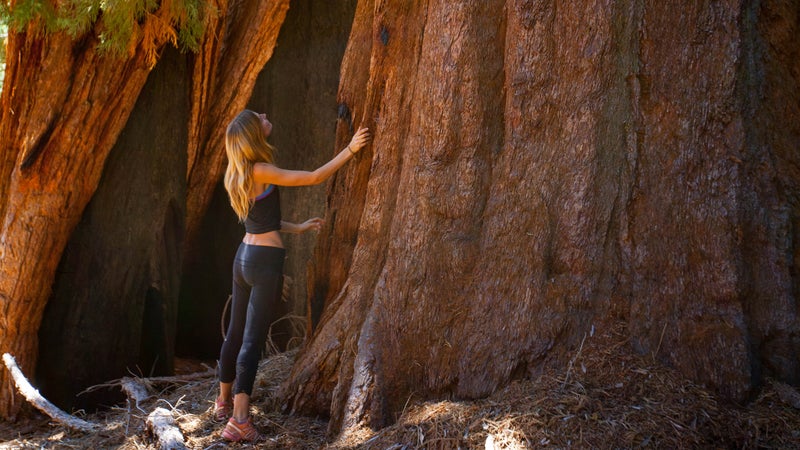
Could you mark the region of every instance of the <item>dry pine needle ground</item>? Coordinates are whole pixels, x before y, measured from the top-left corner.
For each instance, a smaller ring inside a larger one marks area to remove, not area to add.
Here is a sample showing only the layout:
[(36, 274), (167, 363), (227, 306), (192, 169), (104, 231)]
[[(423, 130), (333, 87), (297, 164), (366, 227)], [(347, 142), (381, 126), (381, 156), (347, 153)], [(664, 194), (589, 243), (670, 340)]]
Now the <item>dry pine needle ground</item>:
[(238, 448), (293, 449), (459, 449), (590, 448), (770, 448), (781, 449), (800, 448), (800, 395), (794, 387), (768, 381), (756, 399), (744, 408), (724, 402), (707, 390), (686, 380), (674, 371), (655, 362), (647, 355), (633, 354), (620, 329), (585, 337), (567, 369), (547, 369), (538, 379), (516, 381), (487, 399), (469, 401), (450, 400), (409, 404), (395, 425), (379, 431), (355, 430), (333, 442), (327, 441), (325, 420), (281, 414), (273, 396), (281, 381), (288, 375), (295, 352), (278, 354), (262, 361), (253, 398), (253, 411), (256, 424), (269, 436), (269, 440), (257, 446), (240, 444), (230, 445), (220, 438), (221, 426), (210, 422), (210, 410), (216, 391), (216, 382), (212, 376), (187, 382), (148, 383), (153, 397), (140, 405), (141, 410), (125, 406), (85, 417), (92, 422), (114, 424), (108, 431), (92, 435), (70, 431), (42, 417), (15, 424), (0, 423), (0, 448), (27, 449), (74, 449), (95, 448), (156, 449), (153, 439), (145, 433), (145, 414), (158, 406), (171, 409), (190, 449)]

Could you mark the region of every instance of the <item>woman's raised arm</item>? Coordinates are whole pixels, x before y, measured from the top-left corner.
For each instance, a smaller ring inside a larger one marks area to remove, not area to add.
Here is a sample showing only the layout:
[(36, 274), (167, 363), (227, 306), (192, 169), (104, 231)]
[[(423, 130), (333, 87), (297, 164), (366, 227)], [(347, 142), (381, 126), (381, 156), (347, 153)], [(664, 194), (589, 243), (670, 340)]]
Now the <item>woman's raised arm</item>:
[(263, 163), (257, 163), (253, 168), (254, 181), (258, 183), (271, 184), (282, 186), (304, 186), (320, 184), (325, 181), (359, 151), (370, 140), (369, 130), (361, 127), (354, 135), (349, 144), (332, 159), (324, 165), (313, 171), (289, 170), (279, 168), (273, 164)]

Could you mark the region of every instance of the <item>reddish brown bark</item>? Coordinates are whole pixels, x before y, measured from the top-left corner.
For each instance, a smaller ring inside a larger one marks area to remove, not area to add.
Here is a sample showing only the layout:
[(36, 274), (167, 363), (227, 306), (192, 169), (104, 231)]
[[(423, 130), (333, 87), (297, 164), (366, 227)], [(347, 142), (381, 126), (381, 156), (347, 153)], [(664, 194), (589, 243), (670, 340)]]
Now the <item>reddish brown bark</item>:
[(655, 352), (686, 374), (713, 387), (732, 398), (742, 400), (766, 373), (796, 384), (800, 382), (800, 318), (798, 308), (796, 260), (799, 254), (797, 221), (800, 214), (798, 156), (800, 104), (800, 72), (797, 64), (800, 4), (743, 5), (733, 2), (716, 5), (690, 4), (677, 15), (662, 3), (648, 4), (642, 15), (641, 67), (634, 82), (638, 98), (640, 133), (637, 140), (637, 177), (630, 205), (627, 248), (630, 252), (631, 295), (630, 328), (635, 347)]
[(221, 13), (210, 23), (198, 53), (193, 60), (188, 155), (187, 180), (188, 184), (186, 225), (187, 231), (186, 249), (191, 249), (201, 221), (225, 167), (224, 135), (227, 124), (246, 106), (259, 73), (271, 56), (289, 5), (289, 0), (266, 1), (262, 0), (249, 0), (233, 3), (221, 0), (214, 6)]
[[(107, 155), (126, 120), (150, 69), (154, 49), (159, 50), (169, 36), (157, 27), (170, 22), (159, 18), (161, 9), (139, 24), (144, 28), (155, 27), (152, 33), (142, 32), (139, 36), (156, 37), (157, 41), (133, 47), (126, 60), (98, 56), (94, 31), (77, 41), (62, 35), (10, 34), (8, 50), (8, 70), (0, 114), (0, 136), (3, 159), (0, 163), (0, 174), (8, 183), (0, 182), (0, 212), (4, 218), (0, 298), (4, 321), (0, 327), (1, 350), (13, 353), (24, 367), (34, 367), (36, 360), (36, 335), (55, 270), (66, 241), (97, 185)], [(192, 91), (193, 119), (189, 126), (188, 212), (187, 225), (190, 233), (222, 171), (224, 156), (222, 144), (225, 123), (245, 105), (257, 74), (271, 53), (289, 1), (274, 1), (254, 1), (230, 4), (224, 0), (216, 4), (217, 15), (211, 22), (195, 62)], [(0, 399), (0, 416), (11, 417), (19, 406), (3, 372), (0, 377), (3, 390)]]
[[(136, 46), (126, 60), (97, 54), (97, 41), (91, 33), (76, 41), (62, 34), (44, 35), (32, 32), (12, 33), (8, 37), (7, 70), (0, 111), (0, 152), (3, 156), (0, 209), (2, 246), (0, 250), (0, 308), (3, 319), (0, 323), (0, 350), (12, 353), (24, 369), (32, 370), (36, 362), (37, 333), (56, 267), (69, 234), (78, 221), (98, 182), (106, 156), (124, 124), (150, 69), (151, 44), (160, 47), (165, 42)], [(0, 416), (12, 417), (21, 405), (8, 381), (8, 375), (4, 370), (0, 375)], [(143, 22), (142, 27), (154, 26), (155, 14)]]
[(668, 5), (653, 2), (642, 12), (640, 67), (631, 81), (635, 86), (640, 132), (635, 143), (637, 171), (633, 198), (627, 210), (631, 240), (626, 247), (631, 253), (631, 329), (635, 344), (643, 350), (659, 349), (664, 357), (694, 378), (708, 382), (736, 398), (742, 398), (752, 384), (751, 360), (741, 298), (742, 287), (737, 268), (740, 258), (743, 221), (738, 212), (743, 174), (737, 162), (748, 149), (744, 145), (745, 128), (736, 93), (741, 50), (732, 53), (728, 48), (741, 49), (743, 40), (738, 23), (743, 9), (733, 1), (714, 6), (698, 4), (686, 5), (677, 16)]
[[(692, 3), (679, 8), (656, 1), (560, 3), (527, 0), (478, 2), (361, 0), (343, 65), (339, 102), (352, 112), (355, 124), (373, 128), (374, 144), (338, 175), (330, 187), (328, 224), (320, 235), (310, 278), (310, 299), (326, 305), (321, 321), (297, 361), (281, 393), (291, 411), (331, 415), (331, 432), (387, 424), (409, 399), (485, 396), (517, 376), (532, 376), (547, 362), (559, 363), (591, 329), (621, 318), (628, 322), (632, 344), (735, 400), (744, 400), (764, 372), (799, 383), (800, 327), (797, 302), (799, 231), (798, 79), (798, 5), (747, 6), (736, 2)], [(338, 144), (346, 142), (349, 125), (339, 121)]]

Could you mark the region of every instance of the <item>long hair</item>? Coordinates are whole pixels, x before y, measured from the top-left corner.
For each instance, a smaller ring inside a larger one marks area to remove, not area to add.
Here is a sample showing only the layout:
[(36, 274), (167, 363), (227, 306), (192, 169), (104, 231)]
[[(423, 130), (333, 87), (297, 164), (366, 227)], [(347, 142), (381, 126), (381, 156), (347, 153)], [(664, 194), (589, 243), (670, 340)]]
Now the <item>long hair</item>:
[(253, 183), (253, 167), (256, 162), (273, 163), (275, 150), (267, 141), (261, 120), (255, 112), (248, 110), (244, 110), (231, 121), (226, 129), (225, 144), (228, 161), (224, 179), (224, 185), (229, 197), (231, 205), (238, 217), (240, 222), (244, 222), (253, 203), (251, 198)]

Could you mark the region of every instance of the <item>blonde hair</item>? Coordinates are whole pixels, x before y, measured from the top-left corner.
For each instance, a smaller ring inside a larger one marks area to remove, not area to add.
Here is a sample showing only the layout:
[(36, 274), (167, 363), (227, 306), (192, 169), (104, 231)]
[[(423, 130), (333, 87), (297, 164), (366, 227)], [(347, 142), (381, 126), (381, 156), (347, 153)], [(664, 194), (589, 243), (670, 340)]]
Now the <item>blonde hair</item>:
[(250, 110), (244, 110), (231, 121), (226, 129), (225, 144), (228, 163), (224, 179), (224, 185), (229, 197), (231, 205), (238, 217), (240, 222), (244, 222), (253, 203), (251, 198), (253, 183), (253, 167), (256, 162), (274, 163), (275, 148), (267, 142), (262, 121), (256, 113)]

